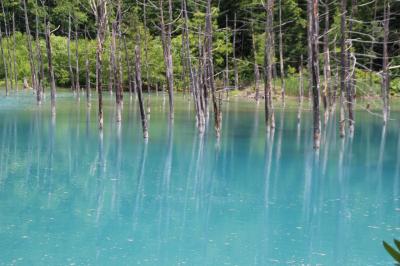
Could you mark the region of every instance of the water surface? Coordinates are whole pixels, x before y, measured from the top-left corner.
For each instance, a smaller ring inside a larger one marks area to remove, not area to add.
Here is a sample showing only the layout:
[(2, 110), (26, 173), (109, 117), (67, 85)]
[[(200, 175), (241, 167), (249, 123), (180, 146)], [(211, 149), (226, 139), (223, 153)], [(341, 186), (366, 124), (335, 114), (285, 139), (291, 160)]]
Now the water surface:
[[(392, 121), (383, 129), (380, 117), (360, 112), (356, 113), (356, 130), (353, 138), (339, 139), (336, 122), (328, 123), (322, 135), (322, 147), (318, 155), (312, 150), (311, 113), (304, 111), (298, 124), (296, 108), (276, 109), (276, 130), (267, 135), (265, 131), (262, 103), (258, 109), (254, 103), (233, 101), (225, 104), (221, 140), (215, 141), (212, 122), (201, 137), (194, 126), (193, 106), (189, 101), (178, 96), (174, 123), (168, 123), (168, 102), (153, 96), (151, 101), (150, 136), (148, 143), (143, 142), (139, 118), (138, 106), (125, 97), (122, 126), (116, 125), (113, 98), (106, 99), (104, 132), (100, 135), (97, 125), (96, 102), (89, 111), (83, 99), (80, 103), (67, 94), (59, 94), (56, 120), (52, 121), (48, 103), (38, 108), (32, 95), (23, 94), (0, 99), (0, 265), (287, 265), (391, 265), (392, 261), (381, 246), (381, 241), (400, 237), (400, 134), (398, 121)], [(397, 118), (400, 113), (392, 112), (392, 117)]]

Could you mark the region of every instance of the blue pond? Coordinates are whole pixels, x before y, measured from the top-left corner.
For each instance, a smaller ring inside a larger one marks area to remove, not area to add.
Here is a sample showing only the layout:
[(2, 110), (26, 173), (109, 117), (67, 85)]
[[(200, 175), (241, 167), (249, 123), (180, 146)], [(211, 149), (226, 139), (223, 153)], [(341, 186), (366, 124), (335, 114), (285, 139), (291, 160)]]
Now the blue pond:
[[(379, 117), (363, 112), (356, 112), (356, 128), (354, 137), (338, 138), (337, 117), (332, 118), (323, 131), (320, 152), (316, 153), (312, 150), (311, 112), (304, 111), (298, 124), (296, 107), (276, 110), (276, 129), (266, 135), (262, 105), (258, 107), (252, 102), (234, 100), (224, 104), (221, 140), (216, 141), (211, 120), (205, 134), (200, 136), (195, 128), (193, 104), (178, 96), (174, 124), (168, 123), (168, 101), (152, 95), (149, 140), (146, 144), (142, 137), (137, 103), (125, 98), (122, 126), (115, 124), (114, 98), (108, 97), (105, 102), (105, 128), (101, 135), (98, 130), (96, 101), (88, 111), (84, 99), (79, 103), (69, 94), (61, 93), (58, 98), (56, 120), (52, 121), (48, 102), (38, 108), (32, 95), (22, 93), (0, 100), (0, 265), (393, 265), (393, 261), (382, 247), (382, 241), (400, 237), (400, 133), (398, 120), (393, 120), (384, 128)], [(399, 113), (393, 111), (391, 117), (399, 118)]]

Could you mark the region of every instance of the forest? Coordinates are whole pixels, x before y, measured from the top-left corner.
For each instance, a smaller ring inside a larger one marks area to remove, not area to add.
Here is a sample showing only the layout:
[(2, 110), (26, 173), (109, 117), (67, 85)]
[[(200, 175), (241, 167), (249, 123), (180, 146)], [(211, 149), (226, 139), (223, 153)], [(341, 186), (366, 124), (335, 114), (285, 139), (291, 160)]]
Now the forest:
[[(371, 107), (381, 106), (384, 123), (389, 119), (390, 98), (400, 92), (400, 32), (400, 2), (385, 0), (380, 1), (362, 0), (321, 1), (270, 0), (265, 2), (245, 0), (235, 1), (222, 0), (218, 1), (121, 1), (96, 0), (86, 1), (3, 1), (1, 2), (2, 14), (1, 51), (2, 61), (0, 75), (4, 82), (6, 94), (25, 88), (31, 88), (35, 91), (38, 104), (42, 101), (42, 94), (49, 93), (55, 107), (56, 87), (69, 88), (79, 98), (84, 94), (90, 106), (90, 96), (96, 91), (98, 100), (99, 127), (102, 128), (102, 95), (104, 91), (115, 92), (116, 105), (120, 111), (124, 93), (136, 94), (140, 103), (145, 137), (147, 136), (145, 103), (142, 94), (156, 91), (168, 93), (170, 120), (174, 115), (174, 92), (190, 95), (195, 105), (197, 126), (201, 132), (209, 115), (209, 100), (211, 104), (215, 130), (219, 136), (222, 117), (221, 106), (230, 94), (236, 95), (246, 90), (245, 97), (252, 97), (258, 103), (260, 99), (265, 99), (265, 121), (268, 128), (275, 128), (273, 102), (285, 102), (286, 97), (297, 97), (300, 105), (304, 97), (309, 98), (313, 108), (315, 148), (319, 147), (318, 141), (321, 128), (320, 110), (323, 114), (322, 119), (326, 123), (332, 110), (340, 109), (340, 134), (344, 137), (346, 124), (352, 135), (354, 120), (353, 109), (358, 98), (368, 100), (360, 106), (370, 111)], [(119, 111), (117, 120), (121, 120)]]

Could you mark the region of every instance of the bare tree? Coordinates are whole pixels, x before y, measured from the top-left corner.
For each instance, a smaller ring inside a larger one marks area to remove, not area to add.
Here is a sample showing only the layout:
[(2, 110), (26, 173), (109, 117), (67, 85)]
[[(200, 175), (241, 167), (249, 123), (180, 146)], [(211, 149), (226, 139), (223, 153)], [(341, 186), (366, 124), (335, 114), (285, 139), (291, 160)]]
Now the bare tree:
[(40, 94), (40, 90), (38, 91), (37, 81), (36, 76), (36, 69), (34, 61), (32, 45), (32, 38), (29, 25), (29, 21), (28, 17), (27, 10), (26, 0), (22, 0), (24, 10), (25, 22), (26, 31), (28, 47), (29, 58), (31, 75), (31, 80), (33, 89), (36, 90), (37, 94), (37, 103), (40, 104), (41, 102)]
[(50, 29), (50, 25), (49, 21), (47, 21), (46, 26), (45, 35), (48, 64), (48, 68), (50, 81), (51, 89), (51, 110), (52, 116), (55, 116), (56, 112), (56, 89), (54, 73), (52, 61), (52, 52), (50, 36), (51, 32)]
[(7, 62), (4, 51), (3, 44), (3, 36), (2, 31), (0, 26), (0, 50), (3, 62), (4, 71), (5, 75), (5, 83), (6, 97), (9, 93), (8, 80), (8, 69)]
[(285, 77), (284, 66), (283, 47), (283, 42), (282, 23), (282, 0), (279, 0), (279, 52), (280, 68), (281, 88), (281, 92), (282, 102), (284, 106), (285, 104)]
[(260, 94), (259, 96), (260, 79), (260, 75), (259, 66), (257, 62), (257, 56), (256, 41), (254, 31), (254, 21), (252, 18), (251, 25), (252, 41), (252, 45), (254, 61), (254, 70), (255, 88), (255, 99), (258, 106), (259, 103)]
[(141, 117), (142, 127), (143, 132), (143, 136), (146, 140), (148, 137), (148, 128), (146, 115), (143, 102), (142, 90), (141, 69), (141, 59), (140, 52), (141, 54), (140, 45), (140, 38), (138, 34), (137, 36), (137, 41), (135, 47), (135, 68), (136, 76), (135, 74), (136, 79), (137, 89), (137, 95), (139, 104), (139, 108)]
[(234, 17), (234, 22), (233, 35), (232, 48), (232, 52), (234, 67), (234, 87), (236, 91), (239, 87), (239, 77), (237, 61), (236, 54), (236, 45), (237, 27), (237, 16), (235, 12)]
[(273, 16), (274, 0), (267, 0), (264, 7), (267, 13), (266, 17), (265, 40), (264, 63), (264, 87), (265, 109), (265, 119), (267, 130), (275, 128), (275, 121), (273, 105), (272, 98), (272, 83), (273, 53)]
[(76, 88), (78, 100), (80, 99), (80, 86), (79, 65), (79, 51), (78, 26), (79, 28), (78, 22), (76, 16), (75, 19), (75, 51), (76, 67), (75, 71), (76, 75)]
[(213, 103), (214, 117), (214, 126), (217, 138), (219, 138), (221, 129), (222, 117), (222, 113), (220, 107), (220, 98), (218, 101), (216, 94), (215, 84), (214, 77), (214, 70), (212, 48), (213, 39), (212, 23), (211, 4), (211, 0), (207, 0), (206, 13), (205, 34), (204, 43), (205, 73), (206, 87), (208, 87), (211, 92), (212, 99)]
[(174, 92), (173, 65), (172, 59), (171, 44), (172, 19), (172, 4), (171, 0), (168, 0), (168, 9), (169, 19), (167, 25), (165, 24), (163, 6), (163, 0), (159, 0), (160, 15), (160, 19), (161, 37), (163, 45), (164, 59), (165, 66), (166, 70), (166, 77), (168, 89), (169, 103), (169, 115), (170, 119), (174, 119)]
[(72, 89), (75, 94), (76, 92), (76, 88), (75, 81), (72, 64), (71, 59), (71, 50), (70, 46), (71, 38), (71, 13), (69, 13), (68, 16), (68, 31), (67, 42), (67, 46), (68, 62), (70, 75), (71, 89)]
[(14, 76), (16, 87), (17, 92), (18, 90), (18, 73), (16, 59), (16, 48), (15, 27), (15, 14), (13, 11), (12, 18), (12, 22), (13, 46), (13, 62)]
[(39, 22), (38, 13), (36, 9), (36, 14), (35, 18), (36, 22), (36, 41), (37, 69), (37, 82), (38, 90), (37, 88), (38, 95), (37, 93), (37, 98), (40, 98), (40, 102), (41, 102), (44, 91), (43, 81), (44, 79), (44, 72), (42, 56), (39, 34)]
[(105, 36), (107, 21), (107, 0), (90, 0), (91, 7), (96, 19), (97, 33), (97, 38), (96, 61), (96, 87), (98, 94), (98, 110), (99, 128), (102, 129), (103, 127), (103, 112), (102, 89), (102, 60), (104, 45)]
[(324, 36), (323, 41), (324, 63), (324, 83), (323, 98), (325, 111), (324, 116), (324, 122), (326, 125), (328, 118), (329, 112), (329, 108), (331, 104), (332, 100), (330, 80), (331, 78), (330, 60), (329, 41), (329, 6), (329, 0), (325, 0), (324, 7), (325, 5), (325, 17)]
[(384, 15), (383, 20), (384, 18), (383, 25), (384, 30), (383, 49), (383, 53), (382, 76), (382, 88), (383, 110), (383, 121), (386, 125), (389, 115), (390, 108), (389, 101), (389, 97), (390, 79), (388, 67), (389, 63), (388, 50), (389, 25), (390, 15), (390, 0), (384, 0)]
[(320, 144), (321, 127), (320, 116), (319, 98), (320, 96), (319, 71), (319, 66), (318, 53), (319, 49), (318, 44), (318, 34), (319, 30), (318, 23), (319, 25), (318, 4), (318, 0), (307, 0), (312, 2), (312, 12), (309, 16), (309, 22), (311, 25), (311, 39), (307, 40), (311, 43), (312, 50), (311, 59), (312, 66), (311, 79), (312, 88), (313, 110), (313, 130), (314, 148), (319, 150)]
[(340, 45), (340, 83), (341, 94), (340, 97), (340, 110), (339, 133), (342, 138), (345, 136), (345, 124), (344, 101), (344, 95), (347, 90), (346, 81), (348, 73), (347, 63), (346, 50), (346, 26), (347, 0), (341, 0), (341, 5), (340, 9), (341, 13), (341, 21), (340, 30), (341, 34)]

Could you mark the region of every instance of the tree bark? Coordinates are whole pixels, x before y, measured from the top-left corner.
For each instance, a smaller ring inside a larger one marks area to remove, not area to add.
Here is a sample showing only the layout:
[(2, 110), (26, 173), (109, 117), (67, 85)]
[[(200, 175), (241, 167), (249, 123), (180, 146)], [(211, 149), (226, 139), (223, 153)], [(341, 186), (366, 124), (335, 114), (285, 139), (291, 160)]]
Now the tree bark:
[(90, 70), (89, 51), (89, 47), (87, 36), (87, 30), (85, 26), (85, 34), (86, 52), (85, 64), (86, 76), (86, 97), (87, 107), (90, 108), (91, 106), (90, 97), (91, 99), (91, 85), (90, 74)]
[(254, 69), (255, 87), (255, 99), (258, 106), (259, 102), (259, 98), (260, 98), (259, 94), (260, 80), (260, 76), (259, 67), (257, 61), (257, 56), (256, 43), (254, 31), (254, 20), (252, 20), (251, 23), (252, 42), (253, 55), (254, 59)]
[(264, 87), (265, 109), (265, 120), (266, 126), (268, 131), (275, 128), (275, 121), (273, 104), (272, 99), (272, 83), (273, 53), (273, 48), (272, 50), (273, 42), (273, 16), (274, 0), (267, 0), (265, 8), (267, 13), (265, 33), (265, 37), (264, 68)]
[(280, 68), (281, 88), (281, 94), (283, 107), (285, 104), (285, 77), (284, 66), (283, 47), (283, 42), (282, 23), (282, 0), (279, 0), (279, 48)]
[(37, 61), (37, 78), (37, 83), (38, 87), (37, 91), (38, 93), (37, 97), (40, 98), (40, 102), (42, 100), (42, 96), (44, 92), (43, 79), (44, 81), (44, 70), (43, 65), (42, 54), (39, 36), (39, 21), (37, 11), (36, 13), (36, 41)]
[(237, 16), (235, 12), (234, 17), (234, 22), (233, 37), (232, 48), (232, 52), (234, 67), (234, 88), (236, 91), (239, 87), (239, 76), (237, 63), (236, 52), (236, 41), (237, 23)]
[(341, 91), (340, 102), (340, 111), (339, 132), (339, 136), (344, 137), (345, 135), (345, 125), (344, 102), (344, 95), (347, 90), (346, 82), (348, 73), (347, 63), (346, 48), (346, 28), (347, 0), (341, 0), (341, 21), (340, 30), (341, 34), (340, 45), (340, 87)]
[(174, 98), (174, 94), (173, 89), (174, 91), (173, 68), (171, 48), (171, 37), (172, 9), (172, 5), (171, 0), (168, 0), (168, 7), (169, 19), (167, 27), (166, 27), (164, 19), (163, 8), (163, 0), (160, 0), (160, 8), (161, 30), (161, 37), (163, 45), (164, 56), (164, 60), (166, 71), (166, 79), (168, 88), (169, 104), (169, 116), (171, 120), (174, 119), (174, 104), (173, 100)]
[(318, 8), (318, 0), (308, 0), (312, 2), (312, 9), (311, 20), (308, 22), (311, 23), (311, 39), (308, 40), (311, 42), (312, 49), (311, 60), (312, 65), (311, 80), (312, 87), (313, 105), (313, 129), (314, 149), (319, 149), (320, 145), (321, 126), (320, 117), (319, 96), (320, 98), (319, 83), (319, 70), (318, 53), (319, 49), (318, 44), (319, 21)]
[(220, 136), (222, 119), (222, 113), (220, 109), (220, 103), (217, 98), (216, 93), (214, 77), (214, 70), (212, 48), (212, 38), (213, 36), (212, 27), (211, 0), (207, 0), (206, 13), (205, 37), (204, 43), (205, 49), (205, 59), (206, 57), (205, 63), (206, 85), (211, 92), (212, 96), (214, 116), (214, 126), (217, 138), (221, 137)]
[(75, 57), (76, 61), (76, 88), (78, 99), (79, 101), (80, 97), (80, 79), (79, 70), (80, 72), (79, 63), (79, 52), (78, 27), (78, 23), (79, 22), (75, 21), (75, 45), (76, 55), (75, 53), (76, 59)]
[(16, 48), (15, 27), (15, 14), (13, 11), (12, 18), (12, 22), (13, 40), (13, 62), (14, 76), (16, 87), (17, 92), (19, 87), (18, 84), (18, 72), (16, 60)]
[(55, 116), (56, 112), (56, 90), (55, 79), (52, 61), (52, 52), (50, 36), (51, 32), (50, 31), (50, 25), (49, 21), (47, 21), (45, 33), (46, 45), (48, 64), (49, 76), (51, 88), (51, 112), (52, 116)]
[(75, 80), (73, 70), (71, 59), (71, 51), (70, 47), (71, 37), (71, 15), (69, 12), (68, 19), (68, 28), (67, 47), (68, 61), (70, 76), (71, 88), (74, 93), (76, 93), (76, 91)]
[(140, 38), (138, 34), (137, 39), (137, 43), (135, 46), (135, 68), (136, 76), (135, 74), (137, 86), (137, 93), (141, 118), (143, 134), (144, 139), (148, 139), (148, 128), (146, 115), (143, 102), (142, 91), (141, 69), (141, 59), (140, 52), (141, 54), (140, 45)]
[(390, 79), (388, 67), (389, 63), (388, 50), (389, 26), (390, 12), (390, 0), (385, 0), (384, 7), (384, 18), (383, 25), (384, 29), (383, 48), (383, 53), (382, 76), (382, 87), (383, 109), (383, 121), (385, 125), (388, 121), (390, 108), (389, 101), (389, 97)]
[(98, 94), (98, 110), (99, 128), (102, 129), (103, 127), (103, 113), (102, 90), (102, 63), (103, 49), (105, 37), (106, 28), (107, 20), (107, 0), (91, 0), (91, 6), (96, 19), (97, 33), (97, 38), (96, 61), (96, 87)]
[(3, 44), (3, 36), (2, 31), (0, 26), (0, 49), (3, 62), (4, 71), (5, 75), (5, 85), (6, 95), (7, 97), (9, 93), (8, 80), (8, 69), (7, 62), (4, 51)]
[(135, 83), (136, 85), (136, 81), (133, 81), (131, 69), (131, 65), (128, 52), (126, 41), (126, 38), (124, 34), (123, 38), (125, 54), (125, 58), (127, 67), (128, 83), (129, 83), (128, 86), (130, 97), (131, 98), (132, 98), (132, 94), (135, 92), (134, 88), (137, 87), (132, 84)]
[(325, 5), (325, 17), (324, 36), (323, 40), (324, 62), (324, 81), (323, 100), (325, 112), (324, 115), (324, 122), (326, 126), (326, 124), (328, 120), (329, 110), (332, 102), (331, 87), (331, 83), (330, 85), (331, 79), (330, 59), (329, 40), (329, 0), (325, 0), (324, 7)]

